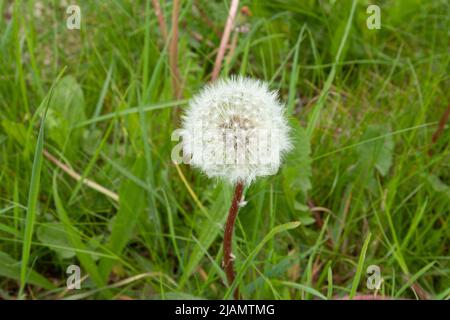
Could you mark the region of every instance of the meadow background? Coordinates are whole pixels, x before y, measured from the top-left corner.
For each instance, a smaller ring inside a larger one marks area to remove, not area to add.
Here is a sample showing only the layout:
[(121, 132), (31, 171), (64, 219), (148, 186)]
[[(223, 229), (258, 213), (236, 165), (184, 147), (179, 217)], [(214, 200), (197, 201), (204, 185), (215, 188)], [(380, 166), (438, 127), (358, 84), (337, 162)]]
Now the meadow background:
[[(170, 154), (178, 142), (170, 139), (189, 98), (210, 80), (231, 1), (133, 1), (129, 0), (79, 1), (0, 0), (0, 299), (124, 299), (231, 298), (221, 266), (223, 226), (231, 200), (232, 186), (208, 178), (185, 164), (174, 165)], [(449, 97), (449, 4), (444, 0), (331, 1), (297, 0), (241, 0), (219, 76), (239, 74), (267, 80), (286, 103), (294, 134), (295, 148), (277, 175), (258, 180), (244, 192), (248, 205), (240, 210), (234, 240), (236, 280), (245, 299), (330, 299), (367, 296), (420, 299), (448, 299), (450, 295), (449, 250), (450, 175), (448, 115)], [(381, 30), (368, 30), (366, 7), (373, 3), (381, 7)], [(81, 9), (81, 30), (67, 30), (68, 4), (78, 4)], [(366, 288), (369, 265), (379, 265), (383, 281), (378, 291)], [(67, 290), (68, 266), (81, 266), (81, 290)], [(163, 25), (159, 22), (153, 5), (160, 2)]]

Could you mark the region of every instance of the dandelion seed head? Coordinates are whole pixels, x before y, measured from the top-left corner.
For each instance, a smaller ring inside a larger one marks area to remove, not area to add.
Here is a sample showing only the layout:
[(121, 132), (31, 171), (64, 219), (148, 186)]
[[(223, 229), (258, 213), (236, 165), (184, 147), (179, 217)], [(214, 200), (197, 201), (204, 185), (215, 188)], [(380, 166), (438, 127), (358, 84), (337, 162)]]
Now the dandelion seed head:
[(189, 105), (183, 116), (182, 132), (183, 140), (183, 152), (191, 158), (190, 164), (200, 169), (209, 177), (215, 177), (224, 178), (233, 184), (239, 181), (250, 184), (256, 177), (270, 175), (277, 172), (283, 156), (291, 147), (289, 136), (289, 128), (285, 114), (285, 106), (280, 102), (276, 91), (271, 91), (266, 83), (261, 81), (242, 77), (233, 77), (226, 80), (221, 80), (206, 86), (190, 100)]

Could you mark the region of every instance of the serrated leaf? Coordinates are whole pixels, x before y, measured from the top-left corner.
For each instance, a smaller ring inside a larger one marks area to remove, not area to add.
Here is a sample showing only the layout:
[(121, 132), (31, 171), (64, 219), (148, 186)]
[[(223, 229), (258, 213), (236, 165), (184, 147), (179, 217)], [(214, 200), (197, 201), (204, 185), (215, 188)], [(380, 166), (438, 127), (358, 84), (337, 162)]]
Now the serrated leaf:
[(292, 137), (294, 148), (288, 155), (282, 169), (283, 181), (283, 187), (285, 195), (291, 210), (299, 210), (299, 208), (307, 208), (305, 204), (308, 191), (312, 188), (311, 180), (312, 172), (311, 165), (312, 161), (310, 155), (311, 152), (309, 138), (306, 132), (302, 127), (295, 123), (292, 123), (293, 132)]
[(378, 125), (369, 125), (367, 128), (361, 140), (363, 143), (357, 147), (357, 151), (359, 160), (359, 163), (363, 170), (370, 172), (375, 168), (382, 176), (386, 176), (392, 164), (392, 159), (394, 147), (394, 142), (392, 138), (389, 134), (390, 130), (384, 126)]

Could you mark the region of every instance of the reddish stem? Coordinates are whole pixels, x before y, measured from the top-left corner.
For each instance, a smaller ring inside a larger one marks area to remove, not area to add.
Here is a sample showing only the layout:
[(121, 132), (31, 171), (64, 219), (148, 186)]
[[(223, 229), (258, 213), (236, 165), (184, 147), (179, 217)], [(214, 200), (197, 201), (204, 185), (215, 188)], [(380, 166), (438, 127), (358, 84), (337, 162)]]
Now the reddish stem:
[(446, 110), (441, 117), (439, 122), (438, 127), (434, 133), (432, 137), (431, 147), (430, 148), (428, 152), (429, 156), (433, 155), (432, 154), (431, 148), (437, 141), (439, 137), (440, 137), (444, 130), (446, 122), (447, 122), (450, 116), (450, 105), (449, 103)]
[[(232, 239), (234, 226), (238, 212), (240, 202), (242, 197), (243, 189), (243, 183), (239, 181), (236, 185), (234, 194), (231, 206), (229, 212), (225, 228), (223, 247), (224, 258), (223, 265), (225, 272), (227, 277), (228, 283), (231, 286), (235, 278), (235, 275), (233, 267), (232, 248)], [(234, 299), (238, 300), (240, 296), (237, 287), (234, 292)]]

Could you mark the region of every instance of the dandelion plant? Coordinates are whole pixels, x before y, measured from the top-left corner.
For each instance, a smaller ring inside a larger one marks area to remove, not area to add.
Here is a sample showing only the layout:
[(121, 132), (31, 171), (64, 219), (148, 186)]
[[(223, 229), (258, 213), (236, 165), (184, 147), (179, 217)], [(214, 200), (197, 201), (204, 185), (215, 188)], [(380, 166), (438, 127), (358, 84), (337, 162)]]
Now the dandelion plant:
[[(184, 154), (190, 158), (189, 163), (194, 167), (198, 168), (209, 177), (222, 179), (234, 185), (235, 190), (225, 227), (223, 245), (223, 266), (230, 286), (234, 280), (235, 276), (233, 266), (232, 241), (233, 231), (239, 208), (245, 205), (243, 197), (244, 190), (258, 177), (272, 175), (278, 171), (283, 156), (291, 147), (289, 136), (290, 129), (285, 114), (285, 106), (280, 102), (276, 91), (271, 91), (266, 83), (261, 81), (242, 77), (233, 77), (227, 80), (220, 80), (208, 85), (192, 98), (183, 117), (183, 126), (182, 130)], [(239, 293), (237, 289), (234, 293), (235, 299), (239, 299)]]

